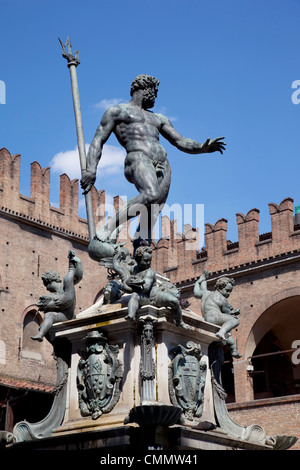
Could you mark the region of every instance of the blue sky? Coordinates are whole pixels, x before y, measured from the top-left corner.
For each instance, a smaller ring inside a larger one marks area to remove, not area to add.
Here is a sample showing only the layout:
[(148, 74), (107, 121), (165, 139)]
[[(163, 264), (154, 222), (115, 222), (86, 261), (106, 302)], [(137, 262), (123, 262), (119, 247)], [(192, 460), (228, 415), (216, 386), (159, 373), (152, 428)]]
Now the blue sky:
[[(146, 73), (156, 76), (160, 81), (158, 96), (154, 111), (165, 113), (182, 135), (203, 142), (209, 137), (225, 136), (227, 149), (223, 156), (218, 153), (208, 155), (192, 156), (178, 151), (162, 138), (172, 167), (172, 182), (168, 204), (204, 204), (204, 221), (214, 224), (220, 218), (228, 219), (228, 238), (237, 241), (236, 212), (246, 213), (256, 206), (260, 211), (260, 234), (271, 230), (268, 202), (280, 203), (285, 197), (292, 197), (296, 205), (300, 205), (299, 165), (300, 145), (300, 105), (292, 103), (292, 83), (300, 78), (300, 2), (296, 0), (114, 0), (107, 1), (97, 0), (0, 0), (0, 79), (6, 84), (6, 104), (0, 104), (0, 148), (5, 147), (13, 154), (22, 154), (21, 193), (30, 195), (30, 163), (36, 160), (44, 167), (51, 166), (51, 203), (59, 204), (59, 173), (67, 172), (71, 178), (80, 177), (74, 170), (77, 164), (66, 157), (76, 158), (74, 150), (77, 144), (69, 74), (58, 40), (70, 37), (74, 50), (79, 49), (80, 65), (77, 69), (84, 131), (86, 144), (90, 144), (107, 103), (129, 100), (130, 83), (137, 74)], [(135, 195), (137, 190), (125, 180), (122, 167), (124, 155), (113, 136), (108, 142), (104, 164), (95, 186), (111, 195)]]

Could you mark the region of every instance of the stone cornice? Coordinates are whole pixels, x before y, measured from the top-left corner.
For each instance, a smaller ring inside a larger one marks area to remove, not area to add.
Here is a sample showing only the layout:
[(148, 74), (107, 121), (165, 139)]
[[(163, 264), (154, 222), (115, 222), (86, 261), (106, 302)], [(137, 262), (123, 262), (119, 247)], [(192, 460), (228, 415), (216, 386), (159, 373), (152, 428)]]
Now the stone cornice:
[[(56, 226), (47, 222), (37, 219), (2, 206), (0, 209), (0, 216), (10, 218), (16, 220), (16, 219), (34, 227), (51, 232), (55, 232), (58, 235), (74, 239), (81, 242), (81, 243), (88, 244), (89, 240), (88, 238), (74, 232), (70, 230), (67, 230), (62, 227)], [(81, 219), (82, 224), (86, 224), (86, 219)]]

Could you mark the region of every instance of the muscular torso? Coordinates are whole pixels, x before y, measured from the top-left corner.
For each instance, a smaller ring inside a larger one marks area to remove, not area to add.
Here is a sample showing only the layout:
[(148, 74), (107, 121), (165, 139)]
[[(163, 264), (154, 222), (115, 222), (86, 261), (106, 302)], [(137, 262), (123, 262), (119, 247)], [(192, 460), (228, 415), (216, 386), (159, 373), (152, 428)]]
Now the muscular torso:
[(125, 149), (128, 155), (135, 152), (141, 152), (149, 158), (157, 162), (165, 162), (167, 154), (165, 150), (159, 142), (159, 131), (161, 124), (160, 115), (136, 107), (129, 104), (124, 104), (117, 107), (119, 112), (115, 122), (114, 132), (119, 142)]
[(217, 314), (222, 313), (227, 313), (227, 305), (229, 308), (229, 305), (226, 298), (217, 291), (210, 292), (208, 291), (206, 295), (203, 296), (201, 303), (201, 309), (204, 316)]

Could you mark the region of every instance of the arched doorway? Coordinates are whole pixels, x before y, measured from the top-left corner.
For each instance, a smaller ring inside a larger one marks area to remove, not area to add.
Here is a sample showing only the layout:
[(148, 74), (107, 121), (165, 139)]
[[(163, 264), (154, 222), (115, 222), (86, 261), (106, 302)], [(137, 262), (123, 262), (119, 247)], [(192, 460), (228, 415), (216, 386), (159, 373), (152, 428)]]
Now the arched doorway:
[(300, 295), (295, 295), (283, 299), (276, 302), (265, 310), (253, 326), (252, 330), (248, 338), (246, 349), (246, 358), (250, 367), (248, 372), (253, 381), (253, 387), (254, 399), (266, 398), (297, 394), (300, 393), (300, 365), (295, 362), (293, 358), (293, 344), (296, 340), (300, 340)]

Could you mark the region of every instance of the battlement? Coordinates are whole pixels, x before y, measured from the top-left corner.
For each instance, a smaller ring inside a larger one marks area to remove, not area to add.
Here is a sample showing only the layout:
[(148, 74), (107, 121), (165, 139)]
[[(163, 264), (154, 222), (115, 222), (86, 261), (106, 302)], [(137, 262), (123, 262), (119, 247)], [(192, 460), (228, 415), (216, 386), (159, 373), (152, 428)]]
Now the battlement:
[[(4, 213), (27, 220), (27, 222), (36, 223), (46, 228), (51, 228), (66, 234), (88, 240), (88, 228), (86, 219), (79, 217), (78, 212), (79, 190), (79, 182), (77, 179), (71, 180), (66, 173), (60, 176), (60, 202), (58, 208), (50, 205), (50, 167), (43, 168), (36, 160), (31, 164), (30, 187), (30, 197), (26, 196), (20, 193), (20, 165), (21, 159), (19, 154), (13, 155), (4, 147), (0, 151), (0, 210)], [(92, 189), (92, 198), (94, 211), (95, 223), (101, 222), (106, 215), (99, 210), (105, 203), (105, 193), (103, 190), (99, 191), (94, 187)]]
[[(246, 215), (241, 213), (236, 213), (236, 221), (238, 228), (238, 241), (232, 242), (227, 239), (227, 220), (223, 218), (219, 219), (215, 224), (205, 223), (205, 245), (200, 252), (197, 248), (197, 235), (193, 240), (185, 233), (180, 237), (174, 237), (174, 229), (172, 229), (176, 222), (164, 219), (165, 233), (170, 232), (170, 240), (159, 240), (156, 247), (164, 252), (157, 261), (158, 270), (167, 274), (173, 282), (181, 283), (198, 278), (205, 268), (217, 276), (229, 271), (243, 270), (256, 264), (261, 264), (290, 255), (294, 256), (300, 252), (300, 225), (295, 223), (293, 199), (287, 197), (279, 204), (269, 202), (269, 211), (271, 219), (271, 232), (259, 234), (259, 219), (260, 211), (256, 208), (249, 210)], [(188, 233), (192, 233), (190, 228)]]
[(238, 227), (238, 241), (234, 243), (227, 241), (227, 220), (221, 219), (214, 225), (210, 224), (206, 224), (205, 240), (205, 249), (207, 260), (214, 269), (221, 265), (232, 264), (234, 259), (236, 263), (252, 261), (282, 254), (284, 252), (300, 248), (300, 239), (296, 235), (300, 235), (300, 231), (295, 230), (294, 214), (293, 199), (289, 198), (285, 198), (279, 205), (274, 203), (269, 203), (269, 211), (271, 218), (271, 223), (272, 231), (264, 234), (259, 234), (259, 217), (260, 211), (256, 208), (251, 209), (246, 215), (239, 213), (236, 214), (236, 220)]
[[(236, 213), (236, 221), (238, 229), (238, 239), (235, 243), (227, 239), (227, 219), (221, 218), (215, 224), (205, 223), (205, 246), (199, 252), (199, 230), (186, 223), (182, 233), (178, 231), (177, 222), (164, 215), (161, 219), (161, 233), (158, 240), (154, 242), (153, 268), (170, 278), (174, 282), (183, 282), (188, 279), (197, 278), (205, 269), (217, 273), (252, 264), (300, 251), (300, 225), (295, 223), (293, 199), (287, 197), (279, 204), (269, 202), (269, 211), (271, 219), (271, 232), (260, 234), (259, 229), (260, 210), (256, 208), (249, 210), (246, 214)], [(79, 180), (72, 180), (65, 174), (60, 175), (60, 201), (59, 208), (50, 206), (50, 167), (43, 168), (35, 160), (31, 165), (30, 196), (25, 196), (19, 193), (20, 177), (20, 154), (12, 155), (4, 147), (0, 151), (0, 212), (53, 230), (88, 241), (88, 228), (86, 219), (78, 217)], [(106, 215), (105, 192), (92, 187), (92, 196), (95, 224), (104, 224)], [(120, 240), (124, 241), (130, 237), (129, 221), (120, 234)], [(123, 204), (122, 198), (116, 196), (113, 203), (115, 212)]]
[[(0, 153), (0, 212), (19, 218), (31, 223), (36, 223), (46, 228), (51, 228), (63, 233), (79, 237), (88, 241), (88, 227), (86, 219), (78, 216), (79, 188), (79, 183), (78, 179), (71, 180), (67, 174), (60, 175), (60, 202), (58, 208), (50, 205), (50, 167), (42, 168), (38, 161), (31, 162), (30, 189), (30, 196), (26, 196), (20, 193), (20, 168), (21, 158), (20, 154), (13, 155), (5, 148), (1, 148)], [(168, 247), (167, 266), (176, 262), (177, 258), (171, 256), (173, 241), (179, 237), (182, 242), (182, 236), (187, 244), (192, 242), (190, 234), (196, 232), (191, 226), (185, 226), (185, 235), (177, 234), (176, 221), (170, 221), (167, 216), (162, 216), (162, 227), (161, 240), (157, 247), (162, 248), (167, 241)], [(92, 191), (92, 198), (94, 217), (96, 227), (104, 224), (107, 216), (107, 210), (105, 190), (98, 190), (93, 186)], [(120, 242), (130, 239), (130, 221), (119, 233)], [(115, 196), (113, 200), (113, 213), (124, 203), (120, 196)]]

